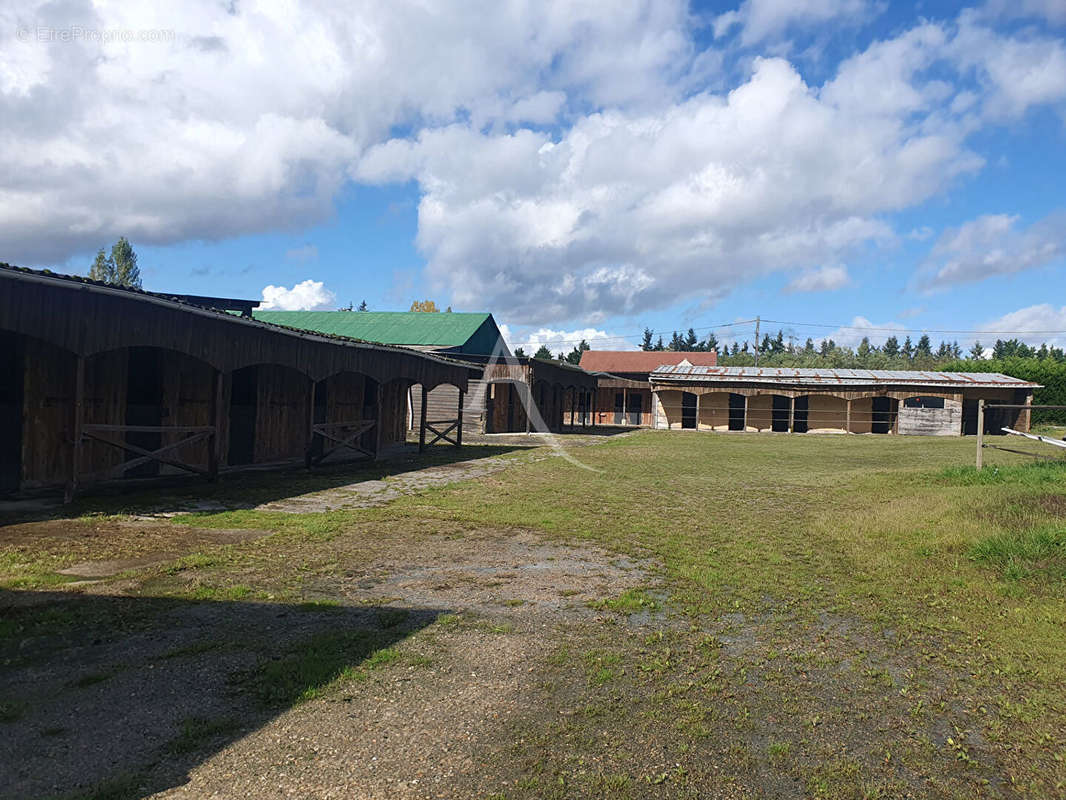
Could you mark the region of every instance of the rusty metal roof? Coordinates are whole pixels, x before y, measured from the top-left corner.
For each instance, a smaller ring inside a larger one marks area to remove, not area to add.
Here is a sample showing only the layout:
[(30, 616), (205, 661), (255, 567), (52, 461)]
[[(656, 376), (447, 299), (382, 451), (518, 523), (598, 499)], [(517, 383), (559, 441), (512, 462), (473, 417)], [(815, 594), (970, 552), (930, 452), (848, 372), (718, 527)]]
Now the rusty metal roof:
[(969, 373), (916, 370), (882, 370), (818, 368), (780, 368), (677, 366), (664, 365), (657, 368), (649, 375), (652, 382), (745, 382), (821, 386), (863, 386), (888, 384), (931, 387), (976, 388), (1042, 388), (1041, 385), (998, 373)]

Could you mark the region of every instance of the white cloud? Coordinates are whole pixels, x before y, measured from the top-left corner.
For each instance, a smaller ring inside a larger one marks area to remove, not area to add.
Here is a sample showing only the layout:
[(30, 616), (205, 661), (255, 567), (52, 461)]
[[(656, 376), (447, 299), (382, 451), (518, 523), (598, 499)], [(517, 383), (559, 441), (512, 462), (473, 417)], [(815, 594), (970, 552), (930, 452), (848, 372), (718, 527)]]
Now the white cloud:
[[(606, 331), (590, 327), (573, 330), (555, 330), (550, 328), (526, 329), (524, 333), (515, 334), (513, 338), (505, 334), (505, 338), (511, 347), (521, 347), (529, 355), (533, 355), (541, 345), (547, 346), (553, 354), (568, 353), (583, 340), (587, 341), (593, 349), (616, 350), (634, 350), (639, 349), (633, 342)], [(507, 326), (500, 325), (502, 331)]]
[[(479, 0), (461, 6), (435, 7), (432, 3), (322, 4), (231, 4), (200, 0), (175, 5), (99, 0), (17, 0), (0, 5), (0, 248), (5, 260), (31, 265), (53, 263), (125, 235), (138, 244), (164, 244), (194, 239), (218, 239), (258, 231), (298, 229), (327, 217), (351, 166), (363, 150), (398, 128), (422, 129), (465, 119), (478, 128), (525, 122), (541, 124), (555, 120), (572, 96), (577, 104), (639, 106), (676, 97), (675, 78), (687, 68), (692, 47), (686, 5), (682, 0), (599, 0), (579, 6), (565, 1)], [(172, 30), (173, 40), (160, 42), (38, 41), (37, 28), (69, 31), (73, 25), (85, 30)]]
[[(991, 332), (987, 339), (998, 338), (1017, 338), (1031, 345), (1037, 345), (1044, 342), (1060, 346), (1066, 346), (1066, 306), (1058, 307), (1045, 303), (1024, 308), (1008, 313), (983, 325), (980, 329)], [(1030, 331), (1034, 333), (1024, 333)]]
[(323, 282), (308, 279), (294, 285), (291, 289), (281, 286), (268, 285), (262, 289), (262, 300), (259, 308), (263, 310), (327, 310), (335, 306), (335, 294), (325, 288)]
[(824, 291), (833, 291), (844, 287), (850, 284), (851, 280), (846, 268), (838, 265), (834, 266), (830, 265), (804, 272), (788, 284), (785, 289), (785, 293)]
[(1048, 104), (1063, 105), (1066, 101), (1066, 47), (1062, 40), (1027, 32), (1012, 36), (1005, 36), (982, 24), (977, 12), (967, 11), (960, 15), (957, 34), (948, 47), (949, 54), (962, 68), (974, 71), (984, 88), (983, 112), (991, 118), (1008, 118), (1021, 116), (1033, 106)]
[(1023, 229), (1018, 226), (1019, 217), (1003, 214), (984, 215), (943, 232), (935, 244), (918, 277), (918, 284), (927, 288), (942, 288), (963, 283), (974, 282), (998, 275), (1008, 275), (1047, 265), (1066, 258), (1066, 211), (1058, 211)]
[(1066, 4), (1059, 0), (987, 0), (981, 10), (986, 14), (1008, 18), (1033, 18), (1040, 17), (1053, 24), (1066, 25)]
[(487, 304), (516, 323), (569, 320), (596, 309), (608, 314), (665, 305), (682, 296), (719, 298), (737, 285), (775, 270), (814, 269), (826, 263), (843, 263), (860, 248), (892, 241), (894, 234), (880, 214), (912, 205), (946, 188), (955, 176), (975, 170), (982, 162), (965, 148), (958, 128), (905, 122), (919, 110), (912, 104), (885, 110), (860, 93), (823, 98), (783, 59), (757, 59), (750, 79), (725, 95), (703, 93), (653, 114), (613, 111), (585, 116), (559, 137), (527, 130), (499, 136), (458, 124), (370, 148), (355, 175), (369, 181), (419, 180), (423, 193), (419, 209), (418, 245), (428, 261), (427, 275), (436, 290), (450, 292), (458, 305)]
[(843, 21), (864, 19), (872, 15), (876, 5), (866, 0), (745, 0), (738, 9), (719, 15), (714, 21), (714, 30), (716, 38), (724, 37), (734, 26), (740, 26), (740, 42), (745, 46), (780, 37), (791, 27), (813, 26), (833, 20), (838, 24)]
[(903, 337), (903, 325), (897, 322), (874, 323), (862, 316), (855, 316), (851, 321), (850, 325), (839, 328), (824, 336), (812, 337), (817, 341), (821, 339), (831, 339), (838, 345), (856, 348), (864, 337), (868, 337), (872, 345), (881, 346), (889, 336), (895, 335), (902, 343)]

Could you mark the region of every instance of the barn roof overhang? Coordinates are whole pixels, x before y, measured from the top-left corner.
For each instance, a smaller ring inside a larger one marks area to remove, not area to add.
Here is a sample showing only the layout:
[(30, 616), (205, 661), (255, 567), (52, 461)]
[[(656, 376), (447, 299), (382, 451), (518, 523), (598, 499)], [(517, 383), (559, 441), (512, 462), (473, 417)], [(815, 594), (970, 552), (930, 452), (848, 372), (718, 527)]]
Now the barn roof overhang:
[(696, 385), (761, 385), (829, 390), (837, 389), (884, 388), (896, 387), (960, 392), (969, 389), (1033, 389), (1042, 388), (1040, 384), (997, 373), (973, 373), (903, 370), (828, 369), (731, 367), (696, 367), (666, 366), (655, 370), (650, 377), (651, 386)]

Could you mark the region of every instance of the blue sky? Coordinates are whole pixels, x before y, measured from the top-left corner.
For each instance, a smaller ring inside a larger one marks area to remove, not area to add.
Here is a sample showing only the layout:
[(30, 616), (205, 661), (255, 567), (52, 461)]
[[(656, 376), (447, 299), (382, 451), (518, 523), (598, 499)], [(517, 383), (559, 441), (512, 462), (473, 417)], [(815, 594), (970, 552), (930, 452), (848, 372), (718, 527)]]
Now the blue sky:
[[(319, 5), (229, 9), (201, 0), (180, 8), (116, 3), (15, 4), (0, 11), (0, 261), (84, 273), (96, 249), (126, 234), (139, 252), (146, 289), (260, 298), (277, 308), (336, 307), (365, 300), (373, 310), (406, 309), (415, 298), (495, 314), (513, 344), (567, 349), (584, 336), (597, 348), (635, 347), (641, 330), (697, 329), (760, 316), (799, 338), (882, 339), (891, 331), (952, 330), (932, 338), (992, 341), (1002, 331), (1040, 331), (1020, 338), (1066, 344), (1066, 197), (1066, 4), (1059, 0), (899, 3), (870, 0), (765, 0), (689, 5), (682, 2), (472, 3), (411, 6), (398, 2), (359, 12)], [(752, 336), (750, 324), (716, 330), (720, 338)], [(99, 35), (56, 36), (75, 29)]]

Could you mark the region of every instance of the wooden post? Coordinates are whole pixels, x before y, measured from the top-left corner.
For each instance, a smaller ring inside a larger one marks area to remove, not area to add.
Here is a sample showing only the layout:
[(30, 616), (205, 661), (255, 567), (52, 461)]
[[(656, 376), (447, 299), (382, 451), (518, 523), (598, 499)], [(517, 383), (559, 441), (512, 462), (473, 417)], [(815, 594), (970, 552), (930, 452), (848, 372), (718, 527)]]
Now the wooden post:
[(701, 396), (700, 392), (695, 394), (696, 399), (695, 418), (695, 430), (698, 431), (700, 430), (700, 402)]
[(1031, 428), (1031, 407), (1033, 399), (1033, 393), (1029, 392), (1026, 396), (1025, 404), (1028, 406), (1022, 413), (1020, 420), (1020, 425), (1019, 429), (1026, 433), (1030, 432)]
[(984, 399), (979, 399), (978, 403), (977, 426), (976, 470), (981, 470), (983, 466), (984, 428)]
[(577, 392), (576, 388), (572, 387), (571, 390), (571, 405), (570, 426), (572, 429), (575, 425), (575, 421), (576, 403)]
[(374, 460), (380, 459), (381, 455), (383, 432), (383, 383), (377, 380), (376, 394), (376, 398), (375, 443)]
[(72, 502), (78, 487), (78, 478), (82, 448), (82, 432), (83, 418), (85, 371), (85, 357), (78, 355), (76, 360), (74, 394), (73, 402), (72, 440), (70, 475), (64, 498), (65, 503)]
[(790, 399), (789, 417), (788, 424), (788, 432), (793, 434), (794, 430), (795, 402), (795, 398), (793, 395)]
[(221, 445), (223, 394), (223, 373), (216, 369), (214, 375), (213, 399), (211, 405), (211, 418), (214, 431), (208, 443), (208, 477), (211, 482), (217, 482), (221, 455)]
[(309, 415), (308, 440), (305, 457), (305, 468), (310, 469), (312, 464), (315, 435), (314, 429), (315, 419), (316, 389), (317, 385), (313, 378), (311, 380), (310, 403)]
[[(419, 453), (423, 452), (425, 449), (427, 414), (427, 397), (428, 393), (426, 390), (425, 384), (421, 384), (420, 422), (419, 427)], [(462, 395), (460, 391), (460, 408), (462, 403)]]
[(748, 423), (748, 405), (749, 397), (745, 395), (744, 398), (744, 406), (743, 421), (742, 430), (747, 433)]
[(465, 400), (465, 391), (460, 388), (459, 393), (457, 415), (458, 424), (456, 431), (456, 447), (461, 447), (462, 443), (463, 425), (463, 412)]
[(628, 414), (628, 404), (627, 387), (623, 387), (622, 419), (622, 425), (629, 425)]
[(846, 417), (845, 432), (850, 434), (851, 413), (851, 409), (852, 401), (847, 399), (846, 404)]
[(531, 433), (531, 412), (534, 406), (534, 400), (532, 387), (527, 377), (527, 382), (524, 384), (526, 393), (525, 415), (526, 419), (525, 430), (527, 436)]

